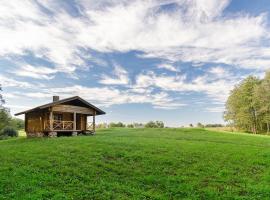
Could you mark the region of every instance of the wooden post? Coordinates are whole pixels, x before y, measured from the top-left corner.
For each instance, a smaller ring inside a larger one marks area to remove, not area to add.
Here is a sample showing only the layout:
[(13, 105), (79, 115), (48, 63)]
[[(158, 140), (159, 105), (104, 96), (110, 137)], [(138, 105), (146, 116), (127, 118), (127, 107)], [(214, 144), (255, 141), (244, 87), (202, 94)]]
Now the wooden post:
[(49, 122), (50, 120), (50, 131), (53, 131), (53, 113), (54, 112), (50, 111)]
[(76, 128), (76, 112), (74, 112), (73, 117), (73, 129), (75, 132)]
[(95, 132), (95, 119), (96, 111), (94, 111), (93, 118), (93, 132)]
[(28, 117), (26, 112), (25, 115), (25, 132), (28, 132)]

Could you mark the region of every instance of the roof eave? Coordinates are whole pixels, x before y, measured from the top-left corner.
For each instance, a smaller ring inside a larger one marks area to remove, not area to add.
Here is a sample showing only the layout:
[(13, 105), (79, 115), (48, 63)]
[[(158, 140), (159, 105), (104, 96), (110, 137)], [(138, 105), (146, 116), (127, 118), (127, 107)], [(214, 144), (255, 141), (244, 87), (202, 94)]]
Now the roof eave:
[(78, 99), (83, 102), (90, 107), (100, 113), (97, 115), (102, 115), (107, 113), (102, 110), (91, 104), (78, 96), (73, 96), (75, 97), (72, 97), (60, 100), (56, 102), (49, 103), (35, 108), (21, 112), (15, 114), (15, 116), (16, 116), (28, 113), (39, 109), (43, 109), (59, 104), (63, 103), (77, 99)]

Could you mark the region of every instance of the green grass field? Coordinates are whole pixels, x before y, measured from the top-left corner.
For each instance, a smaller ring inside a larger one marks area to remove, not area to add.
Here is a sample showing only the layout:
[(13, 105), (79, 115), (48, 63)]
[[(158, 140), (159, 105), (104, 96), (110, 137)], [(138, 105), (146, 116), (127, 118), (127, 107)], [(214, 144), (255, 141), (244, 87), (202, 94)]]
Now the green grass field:
[(22, 138), (0, 141), (0, 199), (129, 199), (269, 199), (270, 195), (270, 137), (264, 136), (257, 137), (243, 134), (232, 134), (209, 131), (201, 129), (123, 129), (113, 129), (99, 130), (95, 136), (68, 137), (36, 139), (28, 139)]

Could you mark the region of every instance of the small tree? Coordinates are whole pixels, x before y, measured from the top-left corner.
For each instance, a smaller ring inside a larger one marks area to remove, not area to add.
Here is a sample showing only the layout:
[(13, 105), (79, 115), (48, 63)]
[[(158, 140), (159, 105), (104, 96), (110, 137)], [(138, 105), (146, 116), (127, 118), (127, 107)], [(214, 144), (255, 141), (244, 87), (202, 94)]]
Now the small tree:
[(192, 122), (191, 124), (189, 124), (190, 127), (194, 127), (193, 126)]
[[(4, 106), (5, 100), (3, 98), (2, 94), (0, 93), (0, 110), (4, 109), (3, 104)], [(3, 92), (2, 91), (2, 87), (0, 83), (0, 92)]]

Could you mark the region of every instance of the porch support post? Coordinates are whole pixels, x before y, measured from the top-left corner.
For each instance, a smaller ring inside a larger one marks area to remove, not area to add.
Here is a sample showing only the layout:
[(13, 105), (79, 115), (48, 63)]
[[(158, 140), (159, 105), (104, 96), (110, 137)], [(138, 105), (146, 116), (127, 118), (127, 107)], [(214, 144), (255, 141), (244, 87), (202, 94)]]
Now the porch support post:
[(95, 119), (96, 111), (94, 111), (93, 118), (93, 132), (95, 132)]
[(49, 118), (50, 126), (50, 131), (53, 131), (53, 112), (51, 109)]
[(76, 112), (74, 112), (73, 117), (73, 131), (76, 131)]

